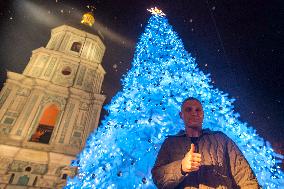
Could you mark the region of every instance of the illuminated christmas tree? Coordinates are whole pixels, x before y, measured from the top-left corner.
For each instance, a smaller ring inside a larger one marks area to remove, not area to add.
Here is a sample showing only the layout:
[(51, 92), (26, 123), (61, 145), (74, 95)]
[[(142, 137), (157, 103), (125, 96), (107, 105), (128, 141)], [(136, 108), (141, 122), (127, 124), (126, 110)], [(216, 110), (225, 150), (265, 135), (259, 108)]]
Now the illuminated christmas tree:
[(122, 80), (123, 88), (112, 100), (106, 108), (109, 113), (105, 118), (98, 130), (93, 133), (89, 138), (86, 146), (73, 165), (79, 167), (78, 174), (75, 178), (69, 179), (66, 188), (155, 188), (151, 176), (151, 170), (160, 147), (166, 136), (175, 134), (184, 127), (178, 115), (182, 100), (190, 96), (195, 97), (202, 102), (204, 110), (204, 123), (203, 127), (224, 132), (237, 144), (249, 162), (258, 179), (259, 183), (265, 188), (276, 188), (284, 185), (283, 174), (276, 165), (275, 157), (280, 155), (275, 154), (270, 145), (257, 135), (254, 129), (238, 120), (239, 114), (234, 112), (232, 103), (235, 99), (230, 99), (228, 95), (217, 89), (213, 88), (209, 76), (198, 69), (194, 59), (185, 49), (182, 42), (169, 24), (164, 14), (156, 9), (152, 9), (153, 15), (149, 20), (148, 24), (137, 45), (131, 69)]

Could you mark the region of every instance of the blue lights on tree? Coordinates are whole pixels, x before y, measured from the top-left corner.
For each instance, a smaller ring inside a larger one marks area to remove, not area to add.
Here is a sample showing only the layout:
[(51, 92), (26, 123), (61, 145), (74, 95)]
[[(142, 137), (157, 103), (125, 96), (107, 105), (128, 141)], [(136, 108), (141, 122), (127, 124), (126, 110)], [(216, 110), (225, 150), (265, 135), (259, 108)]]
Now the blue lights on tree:
[(74, 166), (78, 166), (78, 173), (76, 177), (69, 179), (66, 188), (155, 188), (151, 176), (151, 170), (160, 147), (166, 136), (175, 134), (184, 127), (178, 115), (182, 100), (190, 96), (195, 97), (202, 102), (204, 110), (204, 122), (203, 127), (224, 132), (237, 144), (247, 159), (263, 188), (279, 188), (284, 185), (283, 173), (276, 164), (275, 157), (281, 157), (273, 151), (270, 144), (257, 135), (255, 130), (239, 120), (239, 114), (233, 111), (233, 100), (226, 94), (212, 86), (210, 78), (198, 69), (194, 59), (185, 49), (181, 40), (163, 15), (153, 13), (137, 45), (131, 69), (122, 79), (123, 89), (114, 96), (111, 102), (106, 108), (109, 113), (105, 118), (98, 130), (91, 134), (87, 141), (85, 148), (73, 163)]

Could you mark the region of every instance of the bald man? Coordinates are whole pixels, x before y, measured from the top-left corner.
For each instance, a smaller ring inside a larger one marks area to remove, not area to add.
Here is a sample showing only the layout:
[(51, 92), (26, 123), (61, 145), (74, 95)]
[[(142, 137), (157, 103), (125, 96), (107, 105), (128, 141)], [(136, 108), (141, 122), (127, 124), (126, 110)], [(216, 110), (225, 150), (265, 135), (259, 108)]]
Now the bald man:
[(152, 170), (152, 175), (154, 182), (158, 188), (162, 189), (198, 189), (211, 189), (215, 188), (220, 189), (258, 189), (260, 187), (254, 174), (247, 161), (235, 143), (222, 132), (214, 132), (207, 129), (202, 129), (203, 118), (204, 114), (202, 105), (198, 99), (191, 97), (184, 100), (181, 107), (180, 116), (184, 123), (185, 130), (174, 136), (168, 136), (162, 145), (157, 157), (155, 164)]

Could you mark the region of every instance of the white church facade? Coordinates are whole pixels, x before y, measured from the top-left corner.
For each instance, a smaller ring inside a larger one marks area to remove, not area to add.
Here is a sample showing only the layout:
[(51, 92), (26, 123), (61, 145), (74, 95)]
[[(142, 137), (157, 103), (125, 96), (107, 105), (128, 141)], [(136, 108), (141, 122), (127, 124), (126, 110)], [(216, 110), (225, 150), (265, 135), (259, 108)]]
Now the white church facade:
[(46, 47), (42, 47), (33, 51), (30, 60), (22, 74), (8, 71), (6, 81), (0, 93), (0, 189), (35, 188), (62, 188), (66, 183), (67, 176), (73, 176), (76, 172), (76, 168), (69, 166), (71, 162), (84, 146), (87, 138), (92, 130), (97, 129), (101, 110), (105, 97), (101, 92), (101, 88), (105, 73), (105, 71), (101, 64), (105, 49), (103, 42), (98, 36), (66, 25), (62, 25), (52, 30), (51, 37)]

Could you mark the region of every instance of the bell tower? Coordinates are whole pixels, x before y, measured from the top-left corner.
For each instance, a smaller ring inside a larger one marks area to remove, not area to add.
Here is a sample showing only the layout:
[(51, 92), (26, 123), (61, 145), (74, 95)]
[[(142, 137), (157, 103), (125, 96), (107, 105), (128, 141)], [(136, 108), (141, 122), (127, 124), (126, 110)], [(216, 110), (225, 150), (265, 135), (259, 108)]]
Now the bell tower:
[(100, 94), (105, 72), (101, 64), (105, 49), (103, 42), (98, 36), (66, 25), (62, 25), (52, 30), (50, 39), (46, 47), (42, 47), (33, 51), (30, 60), (22, 74), (11, 72), (7, 72), (7, 79), (0, 93), (0, 188), (60, 188), (65, 185), (67, 176), (71, 176), (75, 174), (75, 168), (70, 167), (71, 160), (75, 159), (75, 155), (81, 151), (91, 131), (97, 128), (101, 109), (106, 96)]

